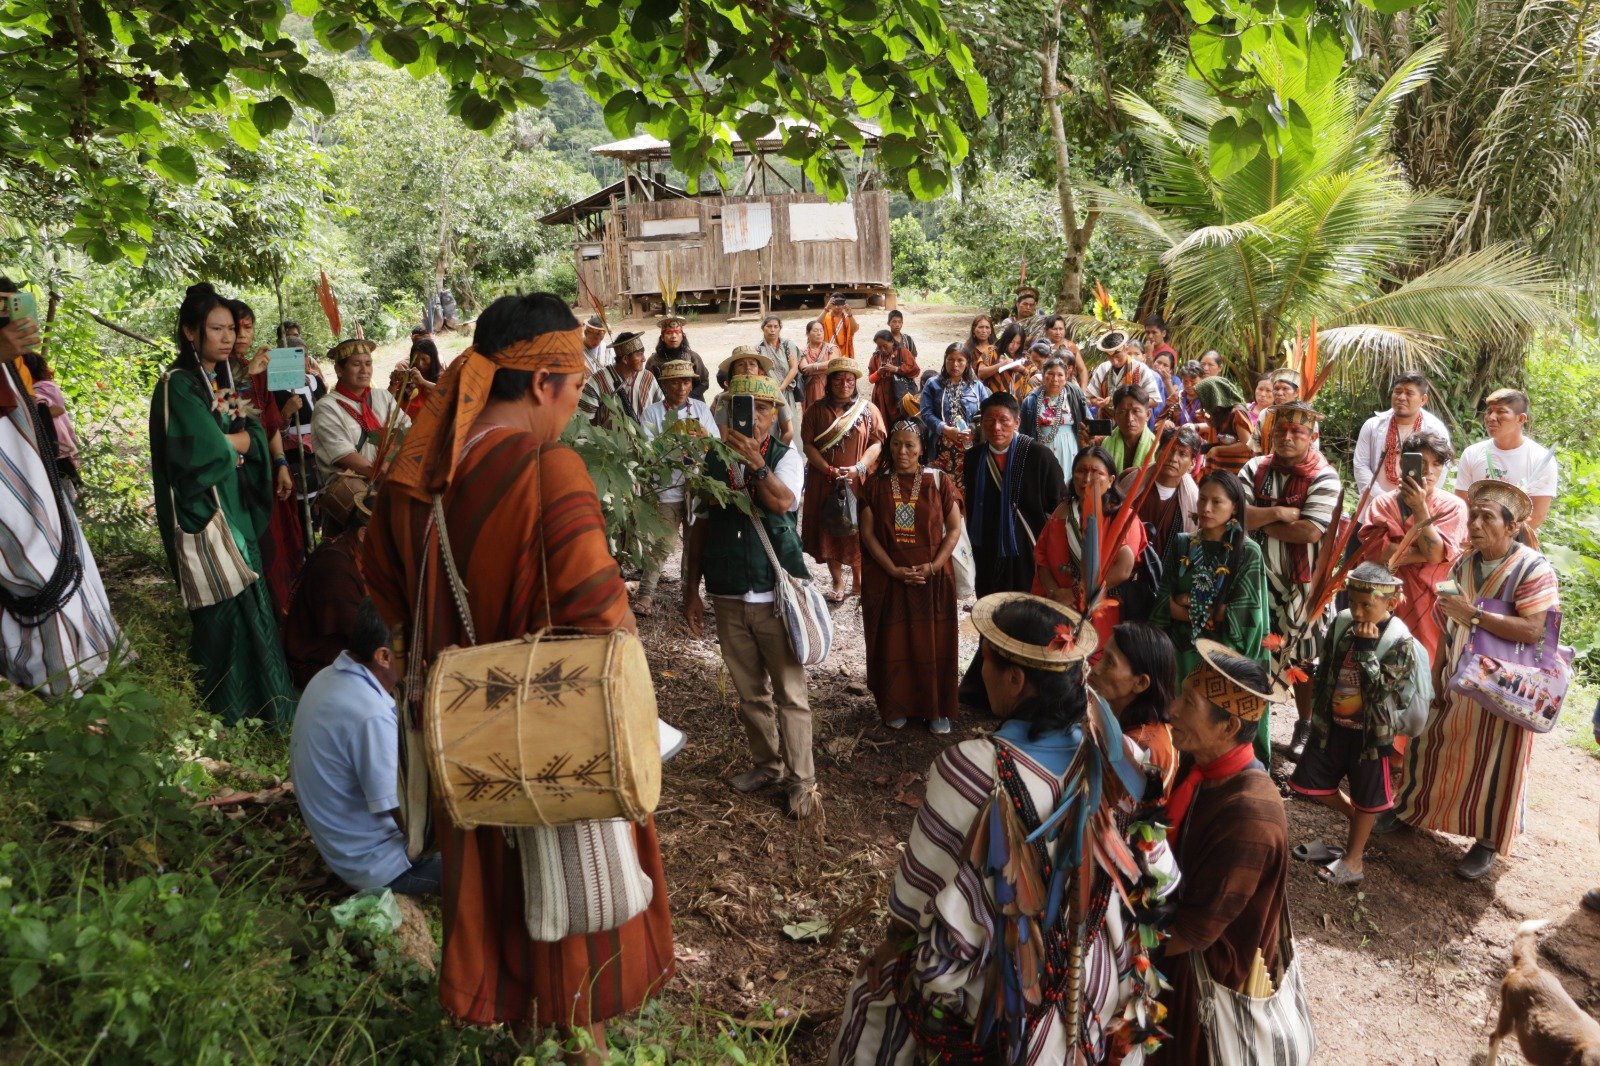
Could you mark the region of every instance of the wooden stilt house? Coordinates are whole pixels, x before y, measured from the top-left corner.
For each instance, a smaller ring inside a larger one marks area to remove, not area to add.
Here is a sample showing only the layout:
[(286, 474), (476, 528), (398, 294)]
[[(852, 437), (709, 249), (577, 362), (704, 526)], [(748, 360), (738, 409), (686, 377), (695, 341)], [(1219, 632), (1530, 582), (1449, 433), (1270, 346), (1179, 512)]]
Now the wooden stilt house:
[[(863, 303), (893, 306), (891, 279), (887, 192), (868, 187), (873, 170), (865, 166), (849, 199), (836, 204), (785, 177), (766, 157), (781, 146), (781, 127), (752, 146), (735, 141), (735, 155), (746, 157), (745, 171), (729, 190), (695, 196), (667, 183), (661, 175), (670, 160), (670, 144), (646, 134), (590, 149), (624, 164), (623, 180), (543, 217), (544, 224), (573, 224), (576, 270), (588, 289), (609, 306), (626, 306), (635, 315), (661, 310), (662, 278), (676, 286), (678, 310), (693, 306), (728, 311), (733, 318), (755, 317), (780, 304), (816, 303), (835, 290)], [(877, 129), (861, 125), (869, 153), (877, 144)]]

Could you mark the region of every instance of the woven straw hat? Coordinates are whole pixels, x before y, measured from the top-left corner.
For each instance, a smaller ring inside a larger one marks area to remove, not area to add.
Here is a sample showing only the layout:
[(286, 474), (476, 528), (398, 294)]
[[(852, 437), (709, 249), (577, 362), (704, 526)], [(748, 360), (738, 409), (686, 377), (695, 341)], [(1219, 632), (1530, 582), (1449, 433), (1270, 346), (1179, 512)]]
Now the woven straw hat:
[(830, 377), (836, 373), (845, 372), (853, 374), (855, 378), (859, 379), (865, 376), (859, 365), (854, 359), (847, 357), (834, 357), (825, 365), (825, 377)]
[(1475, 482), (1468, 491), (1469, 502), (1474, 505), (1485, 502), (1503, 507), (1511, 513), (1517, 522), (1526, 522), (1532, 513), (1533, 507), (1531, 498), (1520, 488), (1508, 482), (1496, 479), (1486, 479)]
[(329, 349), (328, 357), (336, 366), (359, 354), (371, 354), (377, 347), (376, 343), (370, 339), (360, 338), (351, 338), (339, 342)]
[(693, 379), (697, 377), (693, 364), (686, 360), (674, 360), (666, 363), (662, 366), (657, 376), (658, 383), (676, 379)]
[[(1073, 663), (1084, 661), (1098, 649), (1098, 632), (1078, 614), (1051, 600), (1021, 592), (1003, 592), (985, 596), (974, 605), (971, 616), (974, 626), (983, 638), (1004, 658), (1021, 666), (1052, 671), (1064, 671)], [(1060, 644), (1041, 646), (1016, 639), (1003, 632), (994, 621), (997, 612), (1011, 603), (1026, 601), (1039, 604), (1059, 616)]]
[(719, 373), (723, 375), (731, 375), (731, 369), (734, 363), (740, 360), (749, 359), (756, 360), (760, 365), (763, 372), (771, 373), (775, 365), (773, 359), (752, 346), (742, 345), (735, 348), (731, 354), (723, 360), (719, 367)]
[(1293, 691), (1277, 680), (1273, 681), (1269, 691), (1264, 692), (1245, 686), (1223, 670), (1216, 660), (1218, 655), (1237, 656), (1241, 654), (1218, 642), (1203, 638), (1195, 641), (1195, 649), (1202, 660), (1184, 681), (1184, 685), (1196, 684), (1205, 698), (1234, 716), (1247, 721), (1259, 721), (1271, 704), (1285, 704), (1293, 701)]

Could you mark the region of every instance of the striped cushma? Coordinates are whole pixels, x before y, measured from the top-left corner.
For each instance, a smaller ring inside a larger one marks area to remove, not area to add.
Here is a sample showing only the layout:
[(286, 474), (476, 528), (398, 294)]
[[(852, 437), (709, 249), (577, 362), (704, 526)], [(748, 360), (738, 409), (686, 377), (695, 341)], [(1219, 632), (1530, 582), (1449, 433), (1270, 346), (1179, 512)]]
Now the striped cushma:
[[(965, 859), (972, 827), (996, 786), (996, 744), (1006, 744), (1018, 768), (1018, 777), (1040, 815), (1053, 809), (1060, 800), (1061, 779), (1005, 740), (975, 739), (948, 748), (931, 764), (925, 802), (918, 813), (891, 888), (889, 907), (893, 922), (910, 929), (914, 946), (885, 966), (875, 983), (864, 970), (855, 977), (847, 993), (841, 1029), (828, 1062), (858, 1066), (907, 1066), (927, 1060), (917, 1043), (900, 999), (914, 996), (925, 1013), (935, 1005), (967, 1023), (955, 1028), (969, 1032), (979, 1013), (998, 923), (990, 885)], [(1086, 953), (1084, 1001), (1095, 1019), (1090, 1032), (1098, 1035), (1119, 1014), (1127, 995), (1132, 959), (1129, 938), (1138, 935), (1128, 914), (1114, 899)], [(1035, 1064), (1076, 1062), (1068, 1028), (1058, 1011), (1050, 1010), (1027, 1030), (1024, 1063)], [(1140, 1062), (1143, 1052), (1136, 1048), (1126, 1063)], [(1103, 1061), (1104, 1039), (1091, 1061)]]
[(74, 516), (69, 517), (70, 529), (63, 529), (60, 507), (53, 497), (29, 404), (12, 369), (0, 370), (18, 403), (0, 418), (0, 584), (11, 594), (28, 597), (40, 592), (53, 575), (66, 536), (74, 537), (82, 568), (81, 585), (62, 607), (39, 624), (25, 624), (8, 612), (0, 612), (0, 671), (12, 684), (54, 696), (76, 691), (101, 673), (123, 640), (112, 616), (97, 566)]
[[(674, 969), (668, 897), (653, 819), (634, 827), (639, 859), (655, 888), (652, 903), (643, 913), (613, 931), (552, 942), (530, 941), (525, 928), (521, 860), (499, 828), (454, 829), (437, 803), (433, 817), (443, 858), (444, 949), (440, 978), (440, 1001), (455, 1018), (478, 1024), (589, 1025), (632, 1010), (663, 985)], [(597, 493), (580, 457), (566, 446), (537, 443), (529, 434), (497, 427), (469, 438), (444, 506), (451, 545), (466, 588), (479, 643), (514, 639), (551, 625), (603, 630), (636, 628), (620, 573), (609, 551)], [(377, 500), (365, 545), (364, 570), (373, 599), (397, 633), (410, 630), (431, 505), (390, 486)], [(458, 618), (435, 542), (430, 539), (420, 638), (427, 662), (443, 647), (470, 643)]]
[[(1290, 556), (1293, 549), (1303, 547), (1310, 573), (1315, 573), (1320, 547), (1319, 541), (1296, 546), (1258, 531), (1254, 536), (1262, 550), (1266, 572), (1272, 633), (1286, 638), (1299, 629), (1309, 604), (1310, 581), (1297, 581), (1292, 577)], [(1300, 505), (1301, 519), (1310, 521), (1324, 532), (1335, 519), (1342, 486), (1338, 471), (1326, 464), (1312, 479), (1304, 501)], [(1290, 475), (1278, 470), (1271, 470), (1266, 476), (1264, 493), (1255, 492), (1257, 475), (1262, 466), (1272, 467), (1273, 457), (1270, 453), (1248, 461), (1240, 473), (1252, 506), (1279, 506)], [(1303, 661), (1315, 660), (1319, 654), (1322, 638), (1332, 617), (1332, 603), (1323, 617), (1300, 641), (1295, 657)]]
[[(1508, 855), (1523, 829), (1528, 771), (1534, 733), (1494, 716), (1470, 698), (1447, 692), (1444, 704), (1437, 704), (1422, 735), (1414, 739), (1406, 752), (1405, 783), (1396, 802), (1396, 816), (1417, 827), (1487, 841), (1501, 856)], [(1559, 607), (1558, 574), (1541, 554), (1525, 546), (1512, 544), (1513, 557), (1498, 575), (1494, 565), (1484, 565), (1485, 579), (1481, 584), (1473, 562), (1478, 553), (1468, 550), (1451, 572), (1468, 598), (1510, 601), (1521, 616)], [(1472, 635), (1467, 626), (1448, 624), (1441, 653), (1449, 677)]]

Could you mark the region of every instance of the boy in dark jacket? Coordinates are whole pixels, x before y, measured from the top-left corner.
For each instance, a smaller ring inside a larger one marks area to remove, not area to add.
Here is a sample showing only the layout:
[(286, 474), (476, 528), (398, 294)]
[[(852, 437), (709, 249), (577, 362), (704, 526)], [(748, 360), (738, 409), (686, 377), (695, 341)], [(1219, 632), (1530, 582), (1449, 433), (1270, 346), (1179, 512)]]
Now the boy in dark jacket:
[[(1394, 801), (1390, 756), (1394, 753), (1405, 713), (1425, 686), (1431, 693), (1427, 653), (1394, 612), (1402, 597), (1402, 582), (1381, 564), (1367, 563), (1357, 567), (1346, 583), (1350, 606), (1336, 617), (1314, 681), (1310, 739), (1289, 783), (1293, 790), (1345, 815), (1350, 820), (1346, 848), (1340, 849), (1315, 841), (1295, 847), (1293, 857), (1319, 864), (1318, 877), (1329, 884), (1352, 885), (1362, 880), (1364, 851), (1377, 815), (1392, 808)], [(1339, 788), (1348, 780), (1348, 795)]]

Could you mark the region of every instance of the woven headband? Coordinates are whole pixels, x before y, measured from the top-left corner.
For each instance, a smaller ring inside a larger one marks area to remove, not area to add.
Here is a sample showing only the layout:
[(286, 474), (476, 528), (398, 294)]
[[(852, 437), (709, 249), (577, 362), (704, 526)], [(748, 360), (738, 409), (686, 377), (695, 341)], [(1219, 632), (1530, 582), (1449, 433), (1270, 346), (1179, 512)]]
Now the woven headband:
[(1185, 681), (1185, 685), (1195, 687), (1203, 697), (1233, 716), (1245, 721), (1259, 721), (1269, 705), (1269, 700), (1262, 696), (1242, 688), (1234, 681), (1202, 659)]
[(470, 347), (448, 367), (414, 423), (386, 478), (419, 498), (445, 491), (454, 477), (463, 443), (487, 404), (495, 371), (502, 369), (570, 375), (586, 371), (582, 327), (564, 331), (554, 331), (509, 344), (489, 355)]

